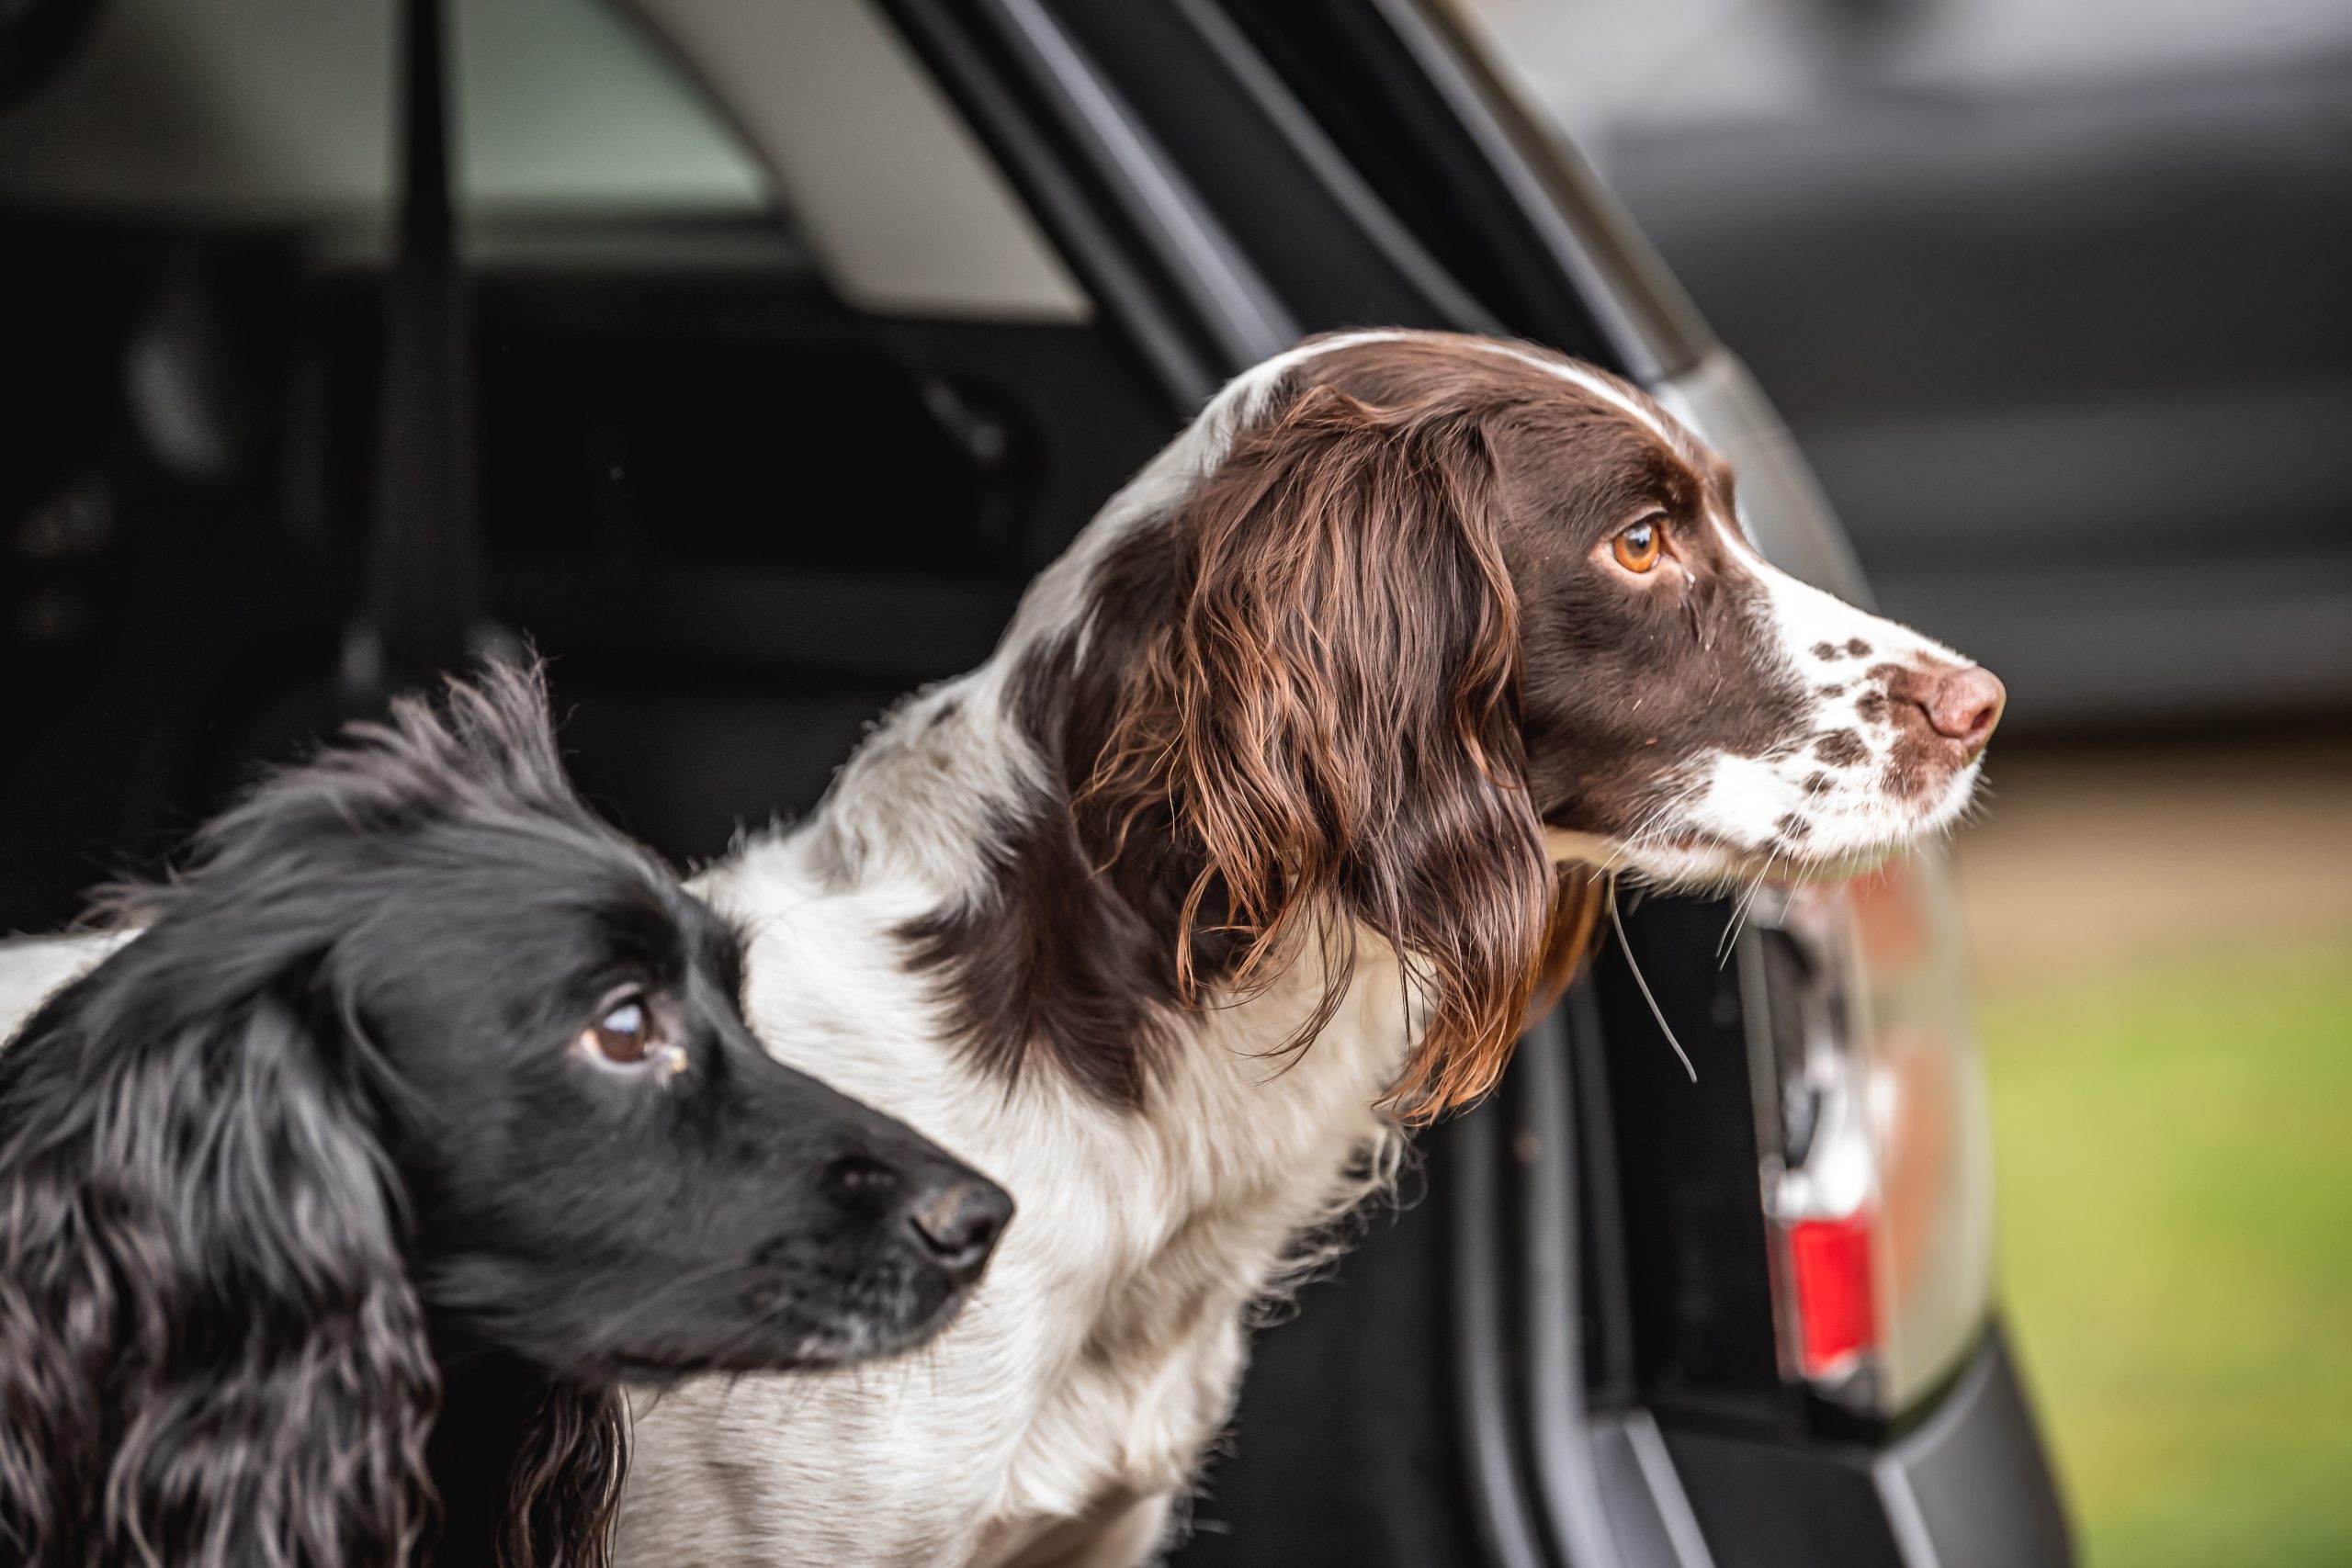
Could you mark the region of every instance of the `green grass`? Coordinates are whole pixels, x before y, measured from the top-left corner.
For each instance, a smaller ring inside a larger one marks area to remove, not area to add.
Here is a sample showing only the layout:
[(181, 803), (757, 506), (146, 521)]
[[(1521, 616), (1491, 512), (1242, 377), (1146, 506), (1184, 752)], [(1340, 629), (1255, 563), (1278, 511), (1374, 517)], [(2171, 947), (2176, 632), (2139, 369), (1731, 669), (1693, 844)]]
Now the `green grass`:
[(2342, 950), (2200, 960), (1986, 1003), (1984, 1025), (1996, 1102), (2004, 1299), (2061, 1463), (2092, 1568), (2340, 1568), (2352, 1562), (2352, 956)]

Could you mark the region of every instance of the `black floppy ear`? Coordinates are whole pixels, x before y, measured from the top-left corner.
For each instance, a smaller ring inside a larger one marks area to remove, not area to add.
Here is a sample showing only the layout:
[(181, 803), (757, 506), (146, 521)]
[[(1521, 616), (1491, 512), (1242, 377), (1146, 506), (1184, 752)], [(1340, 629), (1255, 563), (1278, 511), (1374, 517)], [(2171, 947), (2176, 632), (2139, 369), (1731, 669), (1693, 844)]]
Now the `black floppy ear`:
[(542, 1388), (525, 1418), (508, 1481), (504, 1517), (498, 1540), (501, 1568), (603, 1568), (609, 1561), (609, 1545), (628, 1462), (628, 1434), (620, 1397), (614, 1389), (558, 1382)]
[(300, 998), (266, 992), (203, 1016), (205, 976), (221, 967), (186, 926), (167, 923), (134, 942), (47, 1004), (0, 1057), (0, 1559), (38, 1568), (165, 1562), (175, 1568), (391, 1568), (408, 1562), (431, 1509), (424, 1445), (438, 1387), (398, 1241), (396, 1201), (361, 1089), (363, 1047), (335, 1017), (315, 1018)]
[[(382, 844), (436, 821), (543, 818), (594, 823), (564, 781), (537, 667), (492, 667), (447, 686), (438, 704), (403, 697), (381, 722), (356, 725), (307, 762), (270, 776), (205, 829), (175, 880), (115, 892), (102, 913), (146, 931), (43, 1008), (0, 1059), (0, 1564), (71, 1568), (116, 1563), (196, 1568), (389, 1568), (408, 1562), (433, 1506), (424, 1442), (440, 1392), (402, 1252), (397, 1179), (379, 1137), (377, 1107), (397, 1090), (333, 983), (332, 938), (364, 909), (366, 875)], [(613, 1493), (604, 1433), (573, 1422), (580, 1467)], [(571, 1517), (558, 1508), (545, 1533), (565, 1540)]]

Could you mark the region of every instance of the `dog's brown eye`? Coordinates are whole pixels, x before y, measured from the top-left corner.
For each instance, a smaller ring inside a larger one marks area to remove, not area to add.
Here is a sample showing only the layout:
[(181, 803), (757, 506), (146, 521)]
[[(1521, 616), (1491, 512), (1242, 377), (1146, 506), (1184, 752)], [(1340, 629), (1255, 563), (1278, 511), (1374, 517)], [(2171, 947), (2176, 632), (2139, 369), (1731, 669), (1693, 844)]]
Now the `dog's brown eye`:
[(1627, 570), (1639, 574), (1647, 573), (1657, 565), (1661, 551), (1662, 535), (1657, 524), (1645, 520), (1621, 531), (1612, 540), (1612, 552), (1617, 562)]
[(571, 1054), (618, 1067), (651, 1069), (663, 1083), (685, 1072), (690, 1065), (686, 1051), (665, 1036), (662, 1014), (641, 991), (629, 990), (618, 993), (605, 1004), (606, 1010), (595, 1023), (582, 1031), (571, 1046)]
[(650, 1008), (641, 995), (629, 994), (612, 1005), (602, 1018), (580, 1035), (578, 1044), (583, 1052), (617, 1065), (636, 1065), (665, 1048), (658, 1039)]

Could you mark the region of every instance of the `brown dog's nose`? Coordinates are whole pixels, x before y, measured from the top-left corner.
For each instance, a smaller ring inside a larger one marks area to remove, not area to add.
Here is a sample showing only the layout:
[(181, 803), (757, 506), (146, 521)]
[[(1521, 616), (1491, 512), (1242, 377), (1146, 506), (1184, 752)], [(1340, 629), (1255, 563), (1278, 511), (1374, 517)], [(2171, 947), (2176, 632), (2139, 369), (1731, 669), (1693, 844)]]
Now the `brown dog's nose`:
[(1940, 734), (1960, 742), (1972, 754), (1985, 744), (1998, 721), (2006, 703), (2006, 691), (2002, 682), (1986, 669), (1973, 666), (1946, 674), (1935, 684), (1924, 705), (1932, 727)]

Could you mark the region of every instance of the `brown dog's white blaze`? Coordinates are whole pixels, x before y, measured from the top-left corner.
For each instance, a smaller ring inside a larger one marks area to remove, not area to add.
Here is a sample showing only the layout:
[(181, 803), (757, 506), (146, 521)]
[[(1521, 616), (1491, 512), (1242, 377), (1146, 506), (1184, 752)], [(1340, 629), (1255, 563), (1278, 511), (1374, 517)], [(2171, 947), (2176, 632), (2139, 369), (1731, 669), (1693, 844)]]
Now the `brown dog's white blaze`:
[[(1943, 648), (1788, 578), (1763, 561), (1736, 525), (1729, 468), (1642, 391), (1540, 348), (1444, 333), (1355, 333), (1308, 345), (1236, 382), (1134, 489), (1157, 486), (1148, 509), (1116, 500), (1076, 550), (1090, 565), (1069, 625), (1015, 629), (1014, 708), (1054, 782), (1006, 856), (999, 897), (958, 906), (910, 928), (920, 959), (949, 973), (964, 1031), (981, 1058), (1016, 1069), (1042, 1051), (1114, 1102), (1140, 1104), (1169, 1021), (1202, 1001), (1253, 996), (1307, 954), (1321, 960), (1323, 986), (1288, 1034), (1301, 1047), (1329, 1022), (1351, 977), (1357, 939), (1375, 937), (1405, 961), (1421, 1031), (1388, 1102), (1406, 1116), (1433, 1115), (1490, 1089), (1525, 1018), (1589, 943), (1602, 866), (1681, 885), (1849, 863), (1893, 850), (1962, 809), (2001, 699), (1997, 682)], [(1082, 958), (1057, 935), (1082, 910), (1088, 935)]]
[(1804, 718), (1781, 744), (1752, 756), (1716, 756), (1692, 771), (1679, 817), (1682, 839), (1665, 833), (1623, 851), (1627, 862), (1662, 880), (1700, 882), (1768, 874), (1796, 877), (1856, 870), (1954, 822), (1971, 799), (1984, 751), (2006, 704), (1999, 679), (1949, 649), (1786, 576), (1761, 560), (1719, 516), (1717, 531), (1736, 541), (1741, 568), (1761, 586), (1781, 664), (1806, 692)]

